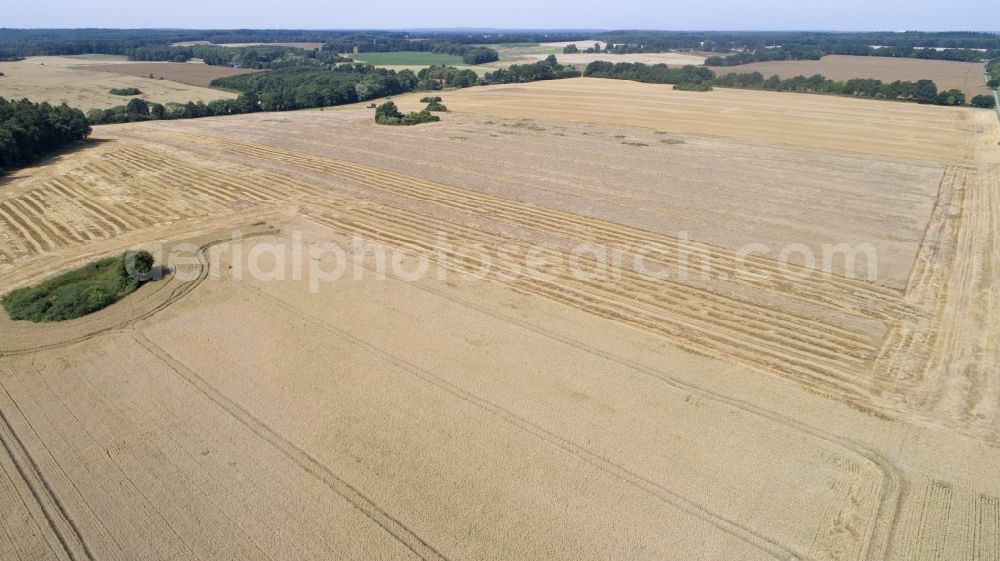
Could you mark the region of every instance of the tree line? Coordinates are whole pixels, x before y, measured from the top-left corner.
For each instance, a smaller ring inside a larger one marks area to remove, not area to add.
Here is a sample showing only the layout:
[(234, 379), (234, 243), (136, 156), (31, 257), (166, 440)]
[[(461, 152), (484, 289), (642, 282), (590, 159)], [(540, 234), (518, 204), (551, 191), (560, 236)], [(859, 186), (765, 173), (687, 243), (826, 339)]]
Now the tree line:
[(392, 101), (388, 101), (377, 107), (375, 114), (375, 124), (395, 126), (410, 126), (424, 123), (440, 121), (440, 117), (431, 114), (432, 109), (431, 106), (435, 103), (441, 107), (439, 97), (437, 102), (428, 102), (428, 107), (421, 111), (403, 114)]
[(156, 61), (185, 62), (194, 58), (201, 59), (205, 64), (229, 66), (240, 68), (269, 69), (308, 65), (328, 65), (352, 61), (334, 52), (302, 49), (294, 47), (261, 45), (244, 47), (223, 47), (215, 45), (192, 45), (190, 46), (146, 46), (128, 50), (126, 54), (131, 61)]
[[(283, 68), (302, 65), (353, 62), (349, 57), (340, 56), (339, 52), (349, 52), (358, 45), (326, 43), (320, 50), (310, 50), (293, 47), (261, 45), (242, 47), (229, 47), (201, 44), (185, 46), (171, 46), (159, 45), (138, 47), (125, 52), (130, 61), (158, 61), (185, 62), (191, 59), (200, 59), (206, 64), (258, 69)], [(464, 45), (448, 41), (395, 41), (367, 44), (358, 52), (388, 52), (409, 51), (442, 53), (461, 56), (465, 64), (476, 65), (499, 60), (497, 51), (488, 47)]]
[[(649, 52), (662, 52), (672, 50), (696, 50), (706, 52), (729, 53), (747, 51), (753, 52), (770, 47), (781, 47), (806, 51), (812, 48), (828, 54), (858, 54), (867, 48), (875, 46), (911, 49), (923, 47), (947, 49), (969, 49), (1000, 50), (1000, 34), (985, 32), (830, 32), (796, 31), (610, 31), (595, 34), (591, 37), (611, 44), (609, 52), (618, 53)], [(858, 49), (857, 53), (847, 52), (852, 49)], [(936, 56), (928, 52), (925, 56)]]
[[(741, 73), (729, 73), (718, 77), (710, 68), (690, 66), (670, 68), (663, 64), (647, 65), (640, 63), (614, 63), (597, 61), (588, 65), (584, 72), (585, 76), (674, 85), (675, 89), (704, 91), (716, 86), (721, 87), (850, 96), (952, 106), (966, 104), (966, 95), (960, 89), (940, 90), (932, 80), (900, 81), (885, 83), (881, 80), (860, 78), (843, 81), (832, 80), (818, 74), (809, 77), (801, 76), (783, 79), (776, 75), (766, 78), (761, 72)], [(977, 96), (974, 101), (981, 103)]]
[(158, 104), (135, 98), (126, 104), (107, 109), (93, 109), (86, 116), (94, 124), (107, 124), (166, 119), (181, 119), (228, 115), (266, 111), (282, 111), (340, 105), (400, 94), (417, 89), (420, 79), (410, 69), (398, 72), (362, 64), (342, 64), (331, 70), (306, 67), (298, 67), (246, 74), (217, 79), (212, 82), (213, 86), (241, 92), (236, 99), (220, 99), (208, 103), (196, 102)]
[(985, 72), (988, 81), (987, 86), (995, 90), (1000, 86), (1000, 58), (987, 63), (985, 67)]
[(418, 82), (416, 89), (421, 90), (439, 90), (446, 86), (456, 88), (460, 88), (471, 87), (479, 84), (480, 80), (478, 75), (475, 71), (468, 69), (461, 69), (449, 66), (440, 66), (434, 65), (419, 70), (417, 74)]
[(486, 73), (480, 82), (486, 84), (518, 83), (536, 81), (579, 77), (582, 73), (574, 67), (560, 64), (555, 55), (550, 55), (544, 60), (533, 64), (513, 65), (507, 68), (500, 68), (493, 72)]
[(65, 105), (53, 106), (47, 103), (32, 103), (26, 99), (8, 101), (0, 96), (0, 171), (28, 164), (71, 143), (85, 139), (91, 133), (91, 128), (84, 114), (79, 110)]

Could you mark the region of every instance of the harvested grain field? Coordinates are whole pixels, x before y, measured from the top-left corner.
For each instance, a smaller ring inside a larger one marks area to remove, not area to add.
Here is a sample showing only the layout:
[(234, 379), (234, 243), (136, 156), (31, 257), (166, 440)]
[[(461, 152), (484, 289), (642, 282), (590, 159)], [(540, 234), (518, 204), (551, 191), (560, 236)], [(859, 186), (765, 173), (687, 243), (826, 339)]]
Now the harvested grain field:
[[(92, 64), (70, 67), (74, 69), (118, 74), (159, 80), (163, 79), (179, 83), (208, 88), (214, 79), (239, 75), (259, 71), (252, 69), (238, 69), (225, 66), (190, 63), (148, 62), (136, 62), (134, 63), (106, 64), (98, 65)], [(219, 99), (223, 95), (218, 95), (215, 99)]]
[[(719, 89), (708, 92), (687, 92), (671, 90), (669, 86), (593, 78), (577, 79), (472, 88), (450, 92), (446, 101), (448, 108), (456, 112), (519, 119), (556, 119), (760, 142), (779, 145), (871, 155), (943, 162), (964, 161), (977, 157), (1000, 161), (1000, 156), (994, 149), (996, 138), (988, 132), (990, 113), (959, 108), (938, 108), (906, 103), (874, 103), (868, 100), (801, 94)], [(409, 110), (418, 108), (418, 94), (396, 98), (397, 104)]]
[(926, 60), (912, 58), (829, 55), (817, 60), (763, 62), (729, 67), (712, 67), (719, 74), (731, 72), (760, 72), (766, 77), (777, 75), (784, 79), (800, 75), (809, 76), (819, 74), (834, 80), (848, 80), (854, 78), (870, 78), (890, 82), (898, 80), (909, 81), (928, 79), (935, 81), (939, 90), (960, 89), (970, 98), (976, 95), (991, 93), (984, 83), (984, 63), (978, 63), (936, 60)]
[[(90, 61), (57, 57), (31, 57), (20, 62), (0, 62), (0, 72), (5, 73), (0, 79), (0, 97), (11, 99), (27, 98), (35, 102), (64, 103), (84, 111), (108, 108), (126, 103), (129, 98), (110, 94), (109, 89), (136, 87), (143, 92), (139, 97), (148, 101), (162, 103), (172, 102), (205, 101), (236, 97), (231, 92), (196, 86), (171, 80), (149, 79), (148, 74), (152, 71), (157, 77), (162, 76), (151, 69), (144, 76), (109, 71), (113, 66), (134, 67), (134, 64), (103, 60)], [(187, 76), (199, 75), (199, 65), (178, 64), (182, 66), (195, 68)], [(157, 66), (172, 67), (172, 63), (149, 63)]]
[[(176, 256), (171, 273), (111, 307), (79, 320), (42, 325), (0, 320), (0, 528), (0, 559), (485, 559), (995, 560), (1000, 549), (1000, 360), (989, 342), (1000, 336), (989, 264), (999, 255), (1000, 175), (995, 152), (1000, 129), (992, 112), (756, 92), (710, 92), (723, 109), (667, 88), (613, 82), (650, 112), (646, 120), (606, 105), (605, 80), (565, 81), (443, 94), (453, 112), (434, 125), (377, 128), (363, 107), (98, 127), (93, 145), (6, 178), (0, 186), (0, 292), (130, 246)], [(879, 252), (878, 270), (816, 272), (765, 253), (740, 254), (749, 243), (817, 250), (837, 242), (870, 242)], [(595, 248), (619, 249), (623, 260), (607, 262)], [(777, 138), (757, 122), (789, 127)]]

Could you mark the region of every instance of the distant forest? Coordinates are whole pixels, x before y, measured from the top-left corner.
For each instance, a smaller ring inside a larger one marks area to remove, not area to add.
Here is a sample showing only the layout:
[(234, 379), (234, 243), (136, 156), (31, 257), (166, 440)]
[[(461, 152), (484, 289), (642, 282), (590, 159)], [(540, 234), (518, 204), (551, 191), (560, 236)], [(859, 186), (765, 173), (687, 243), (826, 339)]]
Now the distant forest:
[[(164, 51), (147, 49), (169, 47), (172, 43), (195, 41), (227, 43), (315, 42), (324, 44), (323, 52), (339, 53), (407, 51), (428, 51), (467, 56), (466, 64), (489, 62), (492, 54), (478, 45), (559, 41), (601, 40), (610, 44), (609, 53), (661, 52), (673, 50), (694, 50), (720, 54), (709, 61), (710, 65), (725, 66), (765, 60), (788, 60), (816, 58), (828, 54), (870, 55), (976, 61), (1000, 57), (1000, 35), (982, 32), (876, 32), (854, 33), (775, 31), (747, 32), (704, 31), (700, 32), (657, 31), (450, 31), (402, 31), (218, 30), (0, 29), (0, 59), (39, 55), (108, 54), (131, 56), (138, 60), (174, 60), (188, 51)], [(150, 58), (153, 51), (166, 58)], [(204, 58), (192, 54), (187, 58)]]
[(831, 54), (900, 57), (968, 61), (979, 61), (1000, 57), (1000, 34), (980, 32), (869, 32), (847, 33), (823, 32), (672, 32), (650, 31), (614, 31), (597, 34), (593, 37), (613, 45), (606, 52), (613, 53), (660, 52), (671, 50), (689, 50), (717, 53), (721, 56), (711, 57), (705, 63), (711, 66), (727, 66), (773, 60), (808, 60)]
[[(554, 31), (550, 32), (486, 32), (438, 31), (416, 32), (380, 31), (236, 30), (79, 29), (0, 29), (0, 59), (13, 59), (29, 56), (96, 54), (125, 55), (141, 60), (174, 60), (192, 51), (173, 50), (168, 58), (150, 58), (152, 52), (165, 53), (161, 50), (137, 51), (149, 47), (168, 48), (174, 43), (205, 41), (213, 44), (232, 43), (316, 42), (325, 44), (323, 51), (351, 53), (356, 46), (359, 52), (430, 51), (470, 57), (466, 64), (477, 64), (489, 61), (490, 53), (473, 46), (489, 44), (578, 40), (588, 38), (593, 32)], [(189, 53), (186, 58), (203, 58)]]

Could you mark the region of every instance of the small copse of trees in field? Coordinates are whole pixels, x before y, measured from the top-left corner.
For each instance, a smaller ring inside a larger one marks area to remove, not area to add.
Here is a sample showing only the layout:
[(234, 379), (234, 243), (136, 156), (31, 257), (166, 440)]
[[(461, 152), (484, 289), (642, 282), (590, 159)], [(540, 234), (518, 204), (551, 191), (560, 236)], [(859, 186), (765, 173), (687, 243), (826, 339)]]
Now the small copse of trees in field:
[(497, 51), (493, 49), (485, 47), (469, 47), (461, 54), (464, 64), (477, 65), (499, 60), (499, 56)]
[(424, 110), (431, 112), (447, 112), (448, 110), (446, 106), (441, 102), (439, 97), (438, 100), (429, 102)]
[(143, 92), (135, 87), (128, 87), (126, 88), (114, 88), (108, 91), (111, 95), (125, 96), (132, 96), (139, 95)]
[(12, 319), (39, 322), (61, 321), (81, 317), (106, 307), (120, 300), (137, 289), (152, 276), (154, 257), (146, 251), (128, 251), (119, 256), (103, 259), (46, 280), (34, 286), (17, 289), (3, 296), (0, 302)]
[(440, 117), (431, 114), (429, 110), (425, 109), (419, 112), (413, 112), (403, 115), (393, 101), (388, 101), (377, 107), (375, 115), (375, 123), (382, 125), (406, 126), (439, 121)]
[(0, 96), (0, 171), (24, 165), (75, 142), (85, 139), (92, 131), (85, 115), (80, 111), (65, 105), (53, 106), (46, 103), (33, 103), (25, 99), (17, 101), (8, 101)]

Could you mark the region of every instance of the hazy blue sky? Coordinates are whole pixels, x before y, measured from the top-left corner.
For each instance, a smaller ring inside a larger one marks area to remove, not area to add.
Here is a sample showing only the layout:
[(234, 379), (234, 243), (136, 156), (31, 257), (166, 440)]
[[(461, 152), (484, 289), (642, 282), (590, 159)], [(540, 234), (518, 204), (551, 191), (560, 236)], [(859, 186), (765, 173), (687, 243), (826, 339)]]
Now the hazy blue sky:
[(118, 0), (13, 0), (7, 3), (0, 27), (134, 27), (231, 28), (306, 28), (310, 29), (438, 27), (692, 29), (963, 30), (1000, 30), (1000, 0), (962, 0), (955, 2), (912, 0), (839, 0), (818, 2), (806, 0), (712, 0), (708, 1), (616, 0), (499, 0), (492, 2), (469, 0), (390, 0), (337, 2), (328, 0), (242, 0), (238, 1), (188, 0), (167, 0), (145, 3), (131, 3)]

